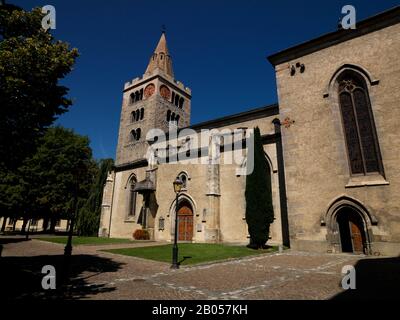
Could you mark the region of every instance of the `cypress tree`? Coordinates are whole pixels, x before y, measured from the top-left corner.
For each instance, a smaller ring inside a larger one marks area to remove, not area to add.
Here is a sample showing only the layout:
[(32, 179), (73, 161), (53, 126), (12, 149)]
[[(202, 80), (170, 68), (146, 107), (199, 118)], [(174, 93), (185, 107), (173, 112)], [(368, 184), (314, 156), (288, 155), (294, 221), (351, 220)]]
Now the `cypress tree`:
[(245, 192), (246, 204), (246, 221), (248, 225), (248, 230), (250, 237), (250, 243), (248, 247), (256, 249), (261, 248), (265, 248), (269, 235), (270, 224), (273, 223), (274, 215), (272, 201), (271, 178), (271, 173), (269, 165), (265, 155), (262, 142), (259, 128), (257, 126), (254, 130), (254, 168), (252, 172), (247, 174), (246, 179), (246, 188)]
[(76, 228), (78, 235), (83, 236), (93, 236), (97, 235), (99, 226), (101, 210), (101, 206), (103, 193), (103, 189), (106, 182), (107, 176), (113, 165), (114, 164), (113, 159), (102, 159), (99, 164), (99, 168), (94, 183), (92, 187), (88, 199), (82, 204), (81, 202)]

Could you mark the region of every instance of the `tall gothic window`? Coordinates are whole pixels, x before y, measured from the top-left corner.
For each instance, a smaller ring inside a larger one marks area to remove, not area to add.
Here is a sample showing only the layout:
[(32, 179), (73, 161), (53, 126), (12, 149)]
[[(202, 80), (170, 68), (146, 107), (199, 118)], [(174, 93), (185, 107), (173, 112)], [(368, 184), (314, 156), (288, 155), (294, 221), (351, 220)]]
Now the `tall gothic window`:
[(136, 183), (136, 179), (134, 178), (132, 178), (130, 183), (129, 196), (128, 216), (128, 217), (132, 217), (135, 216), (136, 210), (136, 202), (137, 192), (134, 191), (134, 190)]
[(375, 127), (368, 91), (365, 80), (355, 72), (349, 71), (344, 73), (338, 78), (339, 92), (339, 100), (342, 117), (345, 136), (351, 173), (355, 175), (360, 174), (364, 174), (376, 172), (383, 174), (383, 170)]

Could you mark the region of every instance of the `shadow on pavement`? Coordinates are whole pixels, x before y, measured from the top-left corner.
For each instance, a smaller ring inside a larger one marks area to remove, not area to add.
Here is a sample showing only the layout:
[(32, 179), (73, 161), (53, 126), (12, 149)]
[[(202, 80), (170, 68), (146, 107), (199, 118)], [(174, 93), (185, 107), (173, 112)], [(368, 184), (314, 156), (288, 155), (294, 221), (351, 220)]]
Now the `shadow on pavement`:
[(355, 266), (356, 272), (356, 289), (352, 290), (350, 289), (338, 294), (330, 299), (337, 300), (360, 299), (400, 299), (399, 291), (400, 285), (400, 257), (393, 258), (364, 259), (357, 262)]
[[(26, 257), (8, 256), (0, 258), (0, 299), (52, 299), (79, 299), (105, 292), (115, 291), (115, 287), (107, 286), (103, 284), (93, 285), (89, 284), (88, 279), (97, 274), (108, 272), (115, 272), (123, 265), (107, 258), (91, 255), (72, 255), (71, 259), (70, 276), (71, 280), (67, 286), (63, 286), (64, 262), (64, 255), (43, 255)], [(44, 290), (41, 285), (43, 277), (47, 274), (41, 274), (42, 267), (46, 265), (51, 265), (55, 267), (56, 271), (56, 278), (57, 290)]]
[(19, 237), (0, 237), (0, 245), (2, 245), (12, 243), (16, 243), (21, 242), (30, 241), (31, 239), (26, 240), (25, 238)]

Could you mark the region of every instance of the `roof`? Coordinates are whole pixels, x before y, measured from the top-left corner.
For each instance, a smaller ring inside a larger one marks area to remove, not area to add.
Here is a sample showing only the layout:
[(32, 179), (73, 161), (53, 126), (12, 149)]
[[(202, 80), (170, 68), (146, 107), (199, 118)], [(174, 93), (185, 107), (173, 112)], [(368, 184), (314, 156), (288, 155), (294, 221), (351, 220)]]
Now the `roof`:
[[(279, 114), (279, 107), (277, 103), (250, 110), (235, 114), (222, 117), (216, 119), (210, 120), (189, 126), (188, 128), (195, 130), (208, 129), (225, 126), (233, 124), (261, 118), (265, 117)], [(182, 128), (181, 130), (186, 128)]]
[(172, 60), (168, 50), (166, 37), (164, 31), (160, 38), (156, 48), (153, 54), (150, 59), (149, 63), (146, 69), (145, 73), (151, 73), (158, 68), (165, 72), (168, 76), (174, 77), (172, 65)]
[(271, 55), (267, 57), (270, 63), (274, 66), (284, 63), (323, 49), (375, 31), (391, 26), (400, 22), (400, 6), (396, 6), (388, 10), (356, 23), (356, 29), (342, 29), (326, 34), (314, 39), (292, 47)]

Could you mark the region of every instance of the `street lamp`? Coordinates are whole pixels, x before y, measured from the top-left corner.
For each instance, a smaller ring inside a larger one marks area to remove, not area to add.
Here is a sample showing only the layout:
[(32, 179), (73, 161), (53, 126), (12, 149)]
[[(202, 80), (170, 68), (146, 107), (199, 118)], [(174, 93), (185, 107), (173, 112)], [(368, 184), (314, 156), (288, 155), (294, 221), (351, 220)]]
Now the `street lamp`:
[(171, 268), (173, 269), (177, 269), (179, 268), (178, 259), (178, 249), (177, 242), (178, 222), (178, 202), (179, 194), (182, 188), (183, 184), (183, 183), (179, 177), (177, 177), (173, 183), (174, 191), (176, 195), (175, 220), (174, 241), (173, 249), (172, 254), (172, 263)]
[(68, 232), (67, 243), (64, 249), (64, 285), (65, 283), (66, 285), (69, 280), (70, 266), (71, 257), (72, 253), (72, 240), (74, 225), (75, 218), (77, 217), (78, 209), (78, 187), (79, 189), (77, 175), (74, 176), (75, 183), (74, 190), (73, 189), (74, 195), (74, 208), (72, 213), (70, 217), (69, 229)]
[(73, 188), (74, 208), (70, 218), (70, 221), (68, 233), (67, 243), (64, 249), (64, 280), (66, 284), (69, 279), (70, 268), (70, 264), (72, 253), (72, 240), (75, 220), (77, 219), (78, 213), (78, 203), (79, 183), (80, 183), (79, 179), (87, 172), (87, 168), (83, 162), (79, 162), (73, 170), (72, 172), (73, 176), (74, 184)]

